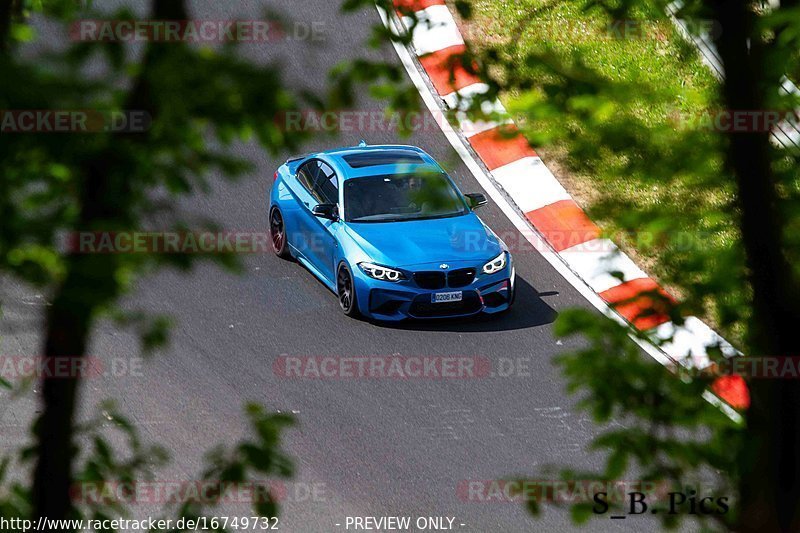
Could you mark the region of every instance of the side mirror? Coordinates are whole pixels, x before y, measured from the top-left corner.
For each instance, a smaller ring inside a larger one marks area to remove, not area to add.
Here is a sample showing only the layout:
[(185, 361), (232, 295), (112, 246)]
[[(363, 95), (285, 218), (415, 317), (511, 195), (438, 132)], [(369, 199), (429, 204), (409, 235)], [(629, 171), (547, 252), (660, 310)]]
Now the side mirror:
[(338, 220), (338, 209), (336, 204), (327, 204), (318, 204), (314, 206), (312, 210), (312, 214), (317, 217), (334, 221)]
[(469, 193), (465, 195), (471, 208), (475, 209), (486, 204), (487, 204), (487, 200), (484, 194), (480, 193)]

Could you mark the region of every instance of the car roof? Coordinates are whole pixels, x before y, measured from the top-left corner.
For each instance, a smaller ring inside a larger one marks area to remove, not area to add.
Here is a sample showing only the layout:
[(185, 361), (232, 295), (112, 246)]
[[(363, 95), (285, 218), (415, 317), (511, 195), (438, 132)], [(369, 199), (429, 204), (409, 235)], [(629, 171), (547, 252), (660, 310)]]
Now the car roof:
[(417, 147), (408, 145), (374, 145), (372, 146), (362, 146), (338, 148), (315, 154), (314, 157), (324, 160), (333, 166), (335, 170), (342, 180), (361, 177), (425, 171), (442, 172), (441, 168), (435, 160), (423, 150)]

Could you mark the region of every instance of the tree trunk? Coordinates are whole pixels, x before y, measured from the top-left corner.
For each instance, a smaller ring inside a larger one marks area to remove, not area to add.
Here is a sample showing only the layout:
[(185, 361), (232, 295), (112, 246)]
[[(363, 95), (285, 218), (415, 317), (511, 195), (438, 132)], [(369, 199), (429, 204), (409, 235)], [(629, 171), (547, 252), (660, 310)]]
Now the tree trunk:
[[(34, 505), (37, 520), (40, 516), (56, 519), (67, 517), (71, 508), (69, 493), (72, 481), (71, 466), (74, 455), (73, 436), (73, 417), (76, 405), (79, 376), (70, 374), (68, 377), (43, 379), (42, 393), (44, 410), (37, 424), (36, 433), (38, 444), (38, 461), (34, 475)], [(90, 291), (92, 286), (83, 274), (81, 258), (76, 257), (69, 260), (69, 274), (56, 295), (47, 317), (45, 352), (47, 368), (53, 368), (53, 358), (80, 358), (85, 353), (92, 320), (92, 311), (81, 297), (86, 291)]]
[[(753, 298), (752, 321), (745, 347), (749, 356), (792, 356), (800, 353), (796, 332), (800, 319), (797, 284), (781, 247), (783, 222), (778, 209), (775, 179), (771, 168), (772, 148), (768, 132), (729, 132), (725, 166), (736, 180), (741, 232)], [(800, 425), (798, 421), (800, 406), (800, 387), (797, 380), (751, 380), (750, 385), (751, 405), (746, 415), (746, 443), (738, 460), (741, 468), (737, 531), (800, 531), (800, 460)], [(710, 4), (722, 30), (715, 40), (724, 66), (723, 99), (727, 110), (763, 110), (774, 100), (767, 91), (778, 91), (778, 81), (767, 67), (769, 45), (754, 37), (755, 16), (751, 3), (743, 0), (712, 0)]]
[(0, 52), (5, 52), (8, 50), (9, 46), (10, 29), (12, 20), (13, 4), (14, 0), (0, 0)]
[[(73, 507), (69, 494), (72, 483), (72, 462), (75, 456), (74, 419), (81, 375), (58, 378), (43, 378), (42, 391), (43, 411), (35, 430), (37, 456), (33, 488), (34, 520), (44, 517), (57, 520), (70, 517)], [(51, 369), (55, 358), (79, 359), (85, 356), (95, 314), (101, 307), (114, 301), (118, 295), (114, 278), (117, 258), (112, 254), (98, 254), (82, 255), (74, 253), (67, 258), (67, 273), (63, 283), (58, 287), (46, 318), (44, 355), (47, 367)], [(92, 231), (105, 222), (129, 223), (137, 218), (124, 203), (130, 186), (124, 172), (111, 172), (116, 161), (114, 142), (105, 155), (87, 163), (79, 199), (81, 212), (78, 230)], [(158, 112), (152, 102), (147, 74), (148, 64), (157, 60), (159, 45), (150, 43), (144, 56), (142, 74), (135, 82), (127, 103), (127, 109), (147, 110), (154, 121)], [(187, 18), (184, 0), (153, 0), (150, 20), (179, 20)], [(119, 133), (117, 142), (136, 142), (138, 134)]]

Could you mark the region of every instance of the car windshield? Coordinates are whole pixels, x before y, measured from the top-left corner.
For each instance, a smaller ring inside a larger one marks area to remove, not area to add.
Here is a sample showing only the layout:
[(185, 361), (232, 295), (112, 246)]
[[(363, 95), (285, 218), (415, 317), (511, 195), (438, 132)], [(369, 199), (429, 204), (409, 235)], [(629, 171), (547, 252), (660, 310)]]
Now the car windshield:
[(461, 196), (447, 176), (440, 172), (425, 172), (352, 178), (345, 181), (344, 190), (345, 220), (353, 222), (389, 222), (448, 217), (466, 214), (469, 210)]

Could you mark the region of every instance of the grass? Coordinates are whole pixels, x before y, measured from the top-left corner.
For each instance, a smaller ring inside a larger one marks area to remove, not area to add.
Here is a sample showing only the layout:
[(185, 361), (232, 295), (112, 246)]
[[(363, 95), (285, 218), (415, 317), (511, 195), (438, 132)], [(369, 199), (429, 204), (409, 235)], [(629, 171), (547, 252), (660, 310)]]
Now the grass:
[[(510, 89), (501, 94), (501, 100), (512, 113), (531, 117), (531, 93), (538, 93), (540, 101), (558, 98), (545, 89), (553, 78), (526, 59), (531, 56), (555, 58), (565, 66), (581, 65), (614, 84), (640, 87), (658, 94), (657, 98), (622, 95), (620, 104), (625, 116), (658, 142), (668, 137), (670, 127), (677, 131), (680, 118), (704, 117), (716, 106), (718, 82), (701, 60), (695, 49), (679, 35), (670, 21), (654, 7), (642, 7), (634, 14), (637, 21), (609, 23), (608, 15), (591, 8), (589, 0), (471, 0), (472, 18), (458, 21), (468, 43), (479, 53), (495, 48), (503, 51), (503, 61), (513, 69), (489, 71), (501, 81), (510, 76), (533, 80), (531, 90)], [(637, 238), (630, 238), (631, 212), (618, 206), (627, 206), (634, 210), (660, 210), (662, 214), (673, 211), (704, 239), (709, 234), (723, 246), (728, 245), (735, 231), (730, 215), (733, 196), (725, 187), (709, 187), (688, 168), (674, 171), (684, 179), (666, 179), (626, 171), (630, 166), (629, 155), (605, 146), (579, 146), (573, 138), (577, 135), (591, 136), (592, 125), (566, 114), (550, 126), (570, 133), (549, 135), (546, 125), (531, 128), (529, 123), (523, 129), (542, 158), (558, 179), (606, 233), (647, 272), (680, 299), (685, 297), (691, 281), (681, 278), (683, 271), (675, 264), (670, 247), (640, 246)], [(716, 305), (710, 297), (693, 308), (694, 313), (713, 326), (720, 326)], [(719, 176), (721, 161), (711, 156), (700, 173)], [(735, 342), (741, 332), (724, 324), (721, 331)], [(622, 122), (612, 111), (607, 122)], [(659, 131), (668, 135), (657, 137)]]
[[(672, 107), (635, 109), (636, 113), (645, 120), (655, 124), (668, 118), (668, 114), (678, 110), (689, 113), (702, 113), (715, 99), (716, 80), (700, 59), (691, 44), (684, 41), (665, 17), (656, 18), (656, 13), (639, 12), (642, 22), (633, 20), (609, 22), (604, 14), (589, 9), (590, 2), (586, 0), (563, 0), (554, 2), (542, 0), (472, 0), (473, 17), (466, 25), (467, 38), (471, 45), (479, 49), (491, 44), (506, 43), (515, 48), (518, 58), (529, 52), (549, 52), (564, 60), (580, 54), (594, 70), (612, 80), (635, 82), (660, 88), (675, 96)], [(520, 63), (519, 68), (524, 71), (527, 67)]]

